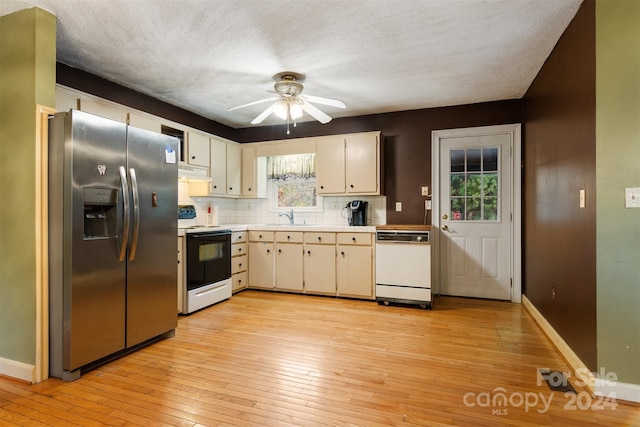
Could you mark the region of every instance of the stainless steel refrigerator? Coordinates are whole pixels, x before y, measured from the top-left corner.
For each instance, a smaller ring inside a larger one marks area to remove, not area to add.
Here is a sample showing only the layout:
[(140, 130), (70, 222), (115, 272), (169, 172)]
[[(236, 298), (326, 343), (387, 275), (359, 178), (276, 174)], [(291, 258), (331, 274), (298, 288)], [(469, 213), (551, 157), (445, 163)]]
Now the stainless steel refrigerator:
[(49, 218), (50, 286), (49, 290), (50, 338), (50, 375), (67, 380), (77, 379), (83, 371), (132, 350), (157, 338), (172, 336), (177, 325), (177, 262), (176, 253), (177, 219), (177, 139), (141, 129), (76, 110), (52, 116), (49, 121)]

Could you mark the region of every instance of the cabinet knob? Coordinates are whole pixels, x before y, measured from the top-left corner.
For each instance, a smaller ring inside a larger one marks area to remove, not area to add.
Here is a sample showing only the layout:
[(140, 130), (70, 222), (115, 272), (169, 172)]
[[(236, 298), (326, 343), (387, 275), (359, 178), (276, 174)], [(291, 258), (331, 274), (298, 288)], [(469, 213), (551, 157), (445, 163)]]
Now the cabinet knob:
[(352, 184), (351, 183), (350, 188), (354, 188), (354, 185)]
[(261, 233), (259, 236), (260, 240), (262, 237)]
[(355, 243), (356, 239), (355, 237), (354, 237), (352, 237), (352, 241), (354, 241)]
[(280, 249), (278, 249), (278, 253), (281, 253), (283, 251)]
[(242, 263), (239, 263), (239, 267), (242, 267)]
[(342, 251), (341, 254), (343, 256), (346, 254)]
[(252, 191), (252, 189), (250, 188), (248, 188), (248, 191)]
[(217, 185), (214, 185), (213, 188), (216, 189), (217, 189)]
[(310, 255), (311, 252), (310, 251), (306, 251), (308, 252), (306, 253)]
[(195, 156), (191, 156), (191, 159), (195, 159), (196, 157)]
[(267, 253), (270, 253), (270, 251), (271, 250), (267, 249)]
[(233, 190), (233, 187), (229, 187), (229, 190)]
[(238, 251), (241, 252), (242, 252), (242, 248), (238, 248)]
[(242, 279), (238, 279), (238, 283), (242, 283)]
[(321, 237), (319, 235), (318, 240), (321, 241)]
[(321, 185), (320, 188), (323, 189), (324, 189), (324, 186)]

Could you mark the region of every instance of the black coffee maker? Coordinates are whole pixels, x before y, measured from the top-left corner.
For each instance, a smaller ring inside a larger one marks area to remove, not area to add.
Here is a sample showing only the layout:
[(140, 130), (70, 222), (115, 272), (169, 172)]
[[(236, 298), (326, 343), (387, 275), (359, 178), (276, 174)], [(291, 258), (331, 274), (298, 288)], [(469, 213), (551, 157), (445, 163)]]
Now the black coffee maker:
[(348, 212), (348, 221), (350, 226), (367, 226), (367, 208), (368, 202), (360, 200), (351, 200), (346, 207)]

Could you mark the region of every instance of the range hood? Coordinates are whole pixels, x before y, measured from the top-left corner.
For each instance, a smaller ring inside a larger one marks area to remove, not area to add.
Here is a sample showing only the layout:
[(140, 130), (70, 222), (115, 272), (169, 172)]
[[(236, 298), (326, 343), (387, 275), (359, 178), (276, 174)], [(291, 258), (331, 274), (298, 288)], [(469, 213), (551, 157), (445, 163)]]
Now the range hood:
[(208, 168), (193, 166), (185, 164), (179, 164), (178, 169), (178, 177), (181, 181), (192, 182), (211, 182), (212, 180), (209, 174)]

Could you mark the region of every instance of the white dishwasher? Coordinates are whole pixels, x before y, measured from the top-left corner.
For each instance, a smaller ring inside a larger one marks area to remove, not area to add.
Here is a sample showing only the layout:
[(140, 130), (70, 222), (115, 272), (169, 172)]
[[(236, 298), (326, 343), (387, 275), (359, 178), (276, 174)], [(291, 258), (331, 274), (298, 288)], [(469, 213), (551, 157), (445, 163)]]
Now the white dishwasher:
[(432, 305), (431, 282), (431, 254), (429, 240), (429, 226), (414, 226), (404, 229), (399, 226), (390, 227), (386, 226), (382, 228), (378, 227), (376, 234), (376, 301), (380, 304), (398, 303), (418, 305), (425, 309), (431, 309)]

